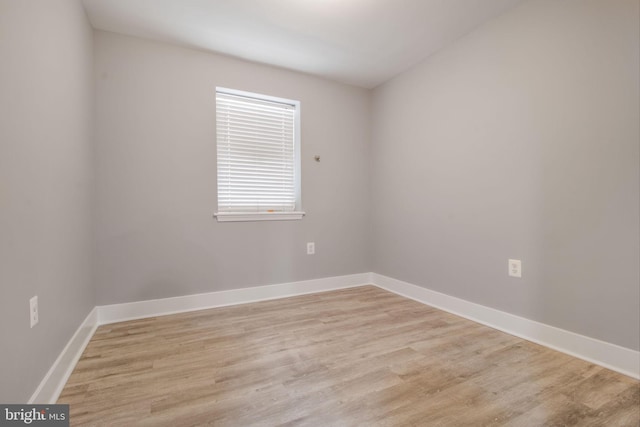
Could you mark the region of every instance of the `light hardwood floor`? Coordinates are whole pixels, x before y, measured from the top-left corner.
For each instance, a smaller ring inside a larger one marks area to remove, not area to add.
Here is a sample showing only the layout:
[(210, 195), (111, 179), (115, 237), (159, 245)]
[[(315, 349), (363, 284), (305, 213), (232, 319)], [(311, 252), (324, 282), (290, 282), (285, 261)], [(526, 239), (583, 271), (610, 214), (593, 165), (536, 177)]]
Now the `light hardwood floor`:
[(71, 425), (174, 426), (206, 425), (227, 426), (528, 426), (640, 426), (640, 382), (617, 373), (404, 298), (370, 285), (350, 289), (100, 326), (90, 342), (61, 395), (58, 403), (70, 403)]

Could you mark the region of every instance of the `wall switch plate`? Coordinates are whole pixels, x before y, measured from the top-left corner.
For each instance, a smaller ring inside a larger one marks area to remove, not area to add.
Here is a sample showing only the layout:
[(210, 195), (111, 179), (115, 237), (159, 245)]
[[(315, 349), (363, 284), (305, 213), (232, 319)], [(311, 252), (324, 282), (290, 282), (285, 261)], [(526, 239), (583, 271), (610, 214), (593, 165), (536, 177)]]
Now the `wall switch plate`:
[(315, 243), (313, 242), (308, 242), (307, 245), (307, 255), (311, 255), (315, 254)]
[(522, 276), (522, 269), (521, 260), (508, 259), (508, 270), (509, 276), (514, 277), (521, 278)]
[(39, 320), (38, 313), (38, 298), (39, 297), (35, 296), (30, 299), (30, 327), (32, 328), (37, 324)]

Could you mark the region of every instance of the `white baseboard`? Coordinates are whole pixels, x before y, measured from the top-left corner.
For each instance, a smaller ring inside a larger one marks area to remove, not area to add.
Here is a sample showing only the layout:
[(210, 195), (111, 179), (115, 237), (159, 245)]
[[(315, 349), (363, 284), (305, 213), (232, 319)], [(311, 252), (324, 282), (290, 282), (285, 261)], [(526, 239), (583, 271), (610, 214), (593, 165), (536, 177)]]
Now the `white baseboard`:
[(363, 273), (280, 284), (261, 286), (177, 297), (94, 307), (60, 354), (30, 399), (29, 403), (51, 404), (56, 402), (83, 351), (99, 325), (149, 317), (255, 302), (372, 284), (380, 288), (471, 320), (624, 374), (640, 380), (640, 352), (591, 338), (487, 307), (375, 273)]
[(372, 283), (383, 289), (488, 326), (493, 328), (604, 367), (640, 380), (640, 352), (534, 321), (434, 291), (412, 284), (378, 274), (372, 272), (371, 277)]
[(54, 404), (57, 400), (82, 353), (93, 335), (98, 325), (98, 311), (95, 306), (81, 324), (53, 364), (29, 400), (29, 404)]
[(106, 324), (149, 317), (179, 313), (232, 305), (242, 304), (261, 301), (359, 286), (372, 283), (370, 273), (355, 274), (280, 284), (260, 286), (176, 297), (102, 306), (97, 306), (99, 323)]

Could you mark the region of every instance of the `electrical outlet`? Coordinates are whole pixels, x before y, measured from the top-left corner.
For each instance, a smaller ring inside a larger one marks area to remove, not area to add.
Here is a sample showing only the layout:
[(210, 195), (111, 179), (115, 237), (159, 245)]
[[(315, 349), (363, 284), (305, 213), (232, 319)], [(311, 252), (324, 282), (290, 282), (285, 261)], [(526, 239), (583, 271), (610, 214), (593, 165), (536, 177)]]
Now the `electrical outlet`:
[(35, 296), (30, 299), (30, 327), (32, 328), (37, 324), (39, 319), (38, 314), (38, 298), (39, 297)]
[(514, 277), (521, 278), (522, 276), (522, 267), (521, 260), (508, 259), (508, 270), (509, 276)]
[(315, 253), (315, 243), (313, 242), (308, 242), (307, 245), (307, 255), (314, 255)]

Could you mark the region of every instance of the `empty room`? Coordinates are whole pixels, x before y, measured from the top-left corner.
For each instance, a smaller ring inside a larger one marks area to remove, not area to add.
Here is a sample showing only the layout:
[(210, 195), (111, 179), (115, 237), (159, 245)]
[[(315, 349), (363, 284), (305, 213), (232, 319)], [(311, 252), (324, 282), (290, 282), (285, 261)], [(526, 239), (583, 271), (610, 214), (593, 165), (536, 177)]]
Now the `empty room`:
[(640, 426), (640, 0), (0, 0), (0, 425), (147, 426)]

